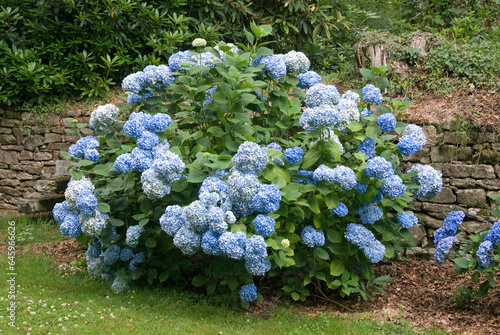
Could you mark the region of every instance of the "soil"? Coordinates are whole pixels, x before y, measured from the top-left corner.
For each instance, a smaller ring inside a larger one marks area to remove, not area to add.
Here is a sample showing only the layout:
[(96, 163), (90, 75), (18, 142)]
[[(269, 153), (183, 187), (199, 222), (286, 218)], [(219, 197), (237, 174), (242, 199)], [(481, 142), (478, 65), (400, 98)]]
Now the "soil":
[[(451, 298), (456, 290), (460, 287), (478, 288), (470, 279), (470, 274), (458, 275), (454, 272), (452, 261), (440, 266), (432, 260), (420, 258), (413, 259), (396, 260), (374, 266), (376, 276), (388, 275), (393, 278), (384, 289), (386, 293), (376, 293), (373, 300), (367, 301), (360, 300), (358, 296), (353, 296), (346, 299), (332, 296), (327, 299), (320, 297), (311, 297), (304, 303), (300, 303), (300, 310), (311, 318), (315, 318), (320, 313), (324, 313), (349, 317), (365, 318), (370, 317), (379, 319), (385, 322), (397, 322), (404, 319), (413, 327), (428, 329), (432, 327), (438, 327), (452, 334), (500, 334), (500, 288), (491, 288), (487, 296), (474, 301), (475, 307), (468, 305), (461, 307), (457, 307)], [(73, 239), (69, 239), (58, 242), (50, 243), (38, 243), (23, 247), (28, 252), (52, 255), (56, 269), (62, 264), (67, 264), (84, 256), (86, 248)], [(272, 317), (274, 307), (288, 299), (282, 296), (280, 289), (273, 289), (279, 294), (264, 294), (265, 298), (255, 303), (247, 313), (264, 318)], [(500, 272), (495, 279), (500, 283)]]

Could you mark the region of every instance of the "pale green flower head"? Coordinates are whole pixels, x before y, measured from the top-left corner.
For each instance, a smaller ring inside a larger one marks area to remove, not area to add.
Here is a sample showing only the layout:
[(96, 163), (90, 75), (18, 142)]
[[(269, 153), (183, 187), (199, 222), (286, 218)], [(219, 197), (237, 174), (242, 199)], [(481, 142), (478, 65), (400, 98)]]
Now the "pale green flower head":
[(192, 43), (192, 46), (195, 47), (205, 47), (207, 43), (205, 39), (200, 38), (196, 38)]

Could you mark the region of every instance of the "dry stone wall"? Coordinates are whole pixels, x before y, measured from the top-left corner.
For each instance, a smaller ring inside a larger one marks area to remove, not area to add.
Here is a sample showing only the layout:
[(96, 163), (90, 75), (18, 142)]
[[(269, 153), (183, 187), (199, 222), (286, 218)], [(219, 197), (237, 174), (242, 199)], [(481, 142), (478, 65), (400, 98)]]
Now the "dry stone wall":
[[(426, 201), (415, 200), (413, 204), (420, 223), (412, 231), (420, 248), (432, 248), (432, 238), (435, 230), (442, 226), (442, 221), (450, 210), (463, 210), (466, 214), (465, 226), (469, 231), (490, 226), (495, 220), (490, 214), (490, 210), (498, 205), (486, 195), (500, 191), (500, 129), (492, 125), (465, 129), (460, 122), (444, 122), (429, 124), (421, 124), (428, 139), (426, 146), (418, 153), (405, 159), (401, 166), (407, 171), (415, 163), (430, 164), (443, 173), (443, 190), (436, 198)], [(48, 195), (62, 194), (68, 179), (68, 164), (60, 155), (60, 150), (67, 150), (70, 144), (75, 143), (77, 138), (67, 135), (65, 130), (71, 126), (67, 118), (76, 118), (80, 122), (88, 122), (89, 115), (80, 115), (70, 111), (63, 116), (49, 114), (40, 119), (27, 113), (6, 109), (0, 109), (0, 210), (23, 210), (34, 211), (41, 210), (30, 200), (42, 197), (51, 199)], [(415, 247), (416, 253), (421, 250)]]

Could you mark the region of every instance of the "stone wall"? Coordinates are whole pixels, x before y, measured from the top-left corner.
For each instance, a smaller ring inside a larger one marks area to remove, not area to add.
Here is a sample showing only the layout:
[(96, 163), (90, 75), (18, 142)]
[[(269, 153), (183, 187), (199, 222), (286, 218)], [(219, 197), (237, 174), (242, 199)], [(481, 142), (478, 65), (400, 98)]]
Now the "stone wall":
[[(428, 201), (413, 201), (420, 224), (412, 229), (420, 247), (432, 247), (432, 237), (435, 230), (442, 226), (442, 221), (450, 210), (463, 210), (467, 215), (464, 226), (471, 230), (491, 225), (496, 219), (490, 216), (490, 210), (498, 205), (486, 195), (500, 191), (500, 130), (493, 126), (472, 127), (468, 129), (461, 128), (460, 123), (442, 122), (430, 124), (421, 124), (428, 138), (426, 146), (418, 153), (404, 160), (403, 169), (407, 171), (414, 163), (431, 164), (443, 174), (444, 187), (440, 195)], [(41, 120), (27, 113), (0, 109), (0, 209), (16, 210), (22, 199), (35, 198), (63, 192), (68, 176), (68, 162), (62, 159), (59, 152), (68, 149), (69, 145), (76, 142), (77, 138), (67, 135), (65, 131), (70, 125), (66, 117), (76, 118), (80, 122), (88, 122), (88, 116), (69, 112), (63, 116), (48, 114)]]
[(70, 144), (75, 143), (78, 138), (66, 134), (65, 127), (69, 127), (70, 123), (65, 119), (69, 117), (76, 117), (83, 122), (88, 118), (79, 116), (75, 113), (69, 113), (62, 117), (56, 114), (33, 116), (26, 112), (22, 112), (11, 109), (0, 109), (0, 210), (17, 210), (20, 199), (36, 198), (63, 192), (66, 186), (69, 174), (67, 170), (69, 165), (60, 155), (60, 150), (67, 150)]
[[(494, 222), (499, 220), (491, 216), (490, 210), (498, 207), (497, 203), (486, 195), (500, 192), (500, 129), (492, 125), (478, 127), (464, 128), (457, 122), (443, 122), (439, 124), (421, 124), (427, 136), (426, 146), (416, 154), (405, 159), (404, 168), (406, 172), (414, 163), (429, 164), (442, 172), (443, 180), (443, 188), (441, 193), (433, 199), (425, 201), (418, 200), (413, 202), (417, 212), (415, 213), (419, 219), (419, 224), (411, 229), (416, 238), (417, 246), (425, 248), (433, 247), (433, 236), (436, 229), (441, 227), (444, 219), (450, 211), (464, 211), (466, 215), (462, 228), (471, 231), (488, 227)], [(415, 248), (413, 252), (421, 252), (420, 248)]]

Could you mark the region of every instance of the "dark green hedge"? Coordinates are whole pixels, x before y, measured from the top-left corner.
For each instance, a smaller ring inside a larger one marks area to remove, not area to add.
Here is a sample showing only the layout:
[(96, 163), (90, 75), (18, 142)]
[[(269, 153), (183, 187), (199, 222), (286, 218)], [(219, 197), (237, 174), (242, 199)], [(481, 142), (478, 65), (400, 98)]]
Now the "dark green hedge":
[(214, 0), (210, 1), (190, 0), (155, 0), (151, 1), (129, 0), (3, 0), (0, 9), (0, 105), (18, 105), (26, 102), (41, 103), (63, 95), (81, 95), (86, 96), (105, 95), (111, 85), (119, 83), (124, 76), (149, 64), (164, 63), (170, 54), (180, 49), (187, 48), (195, 37), (205, 38), (209, 43), (221, 40), (228, 42), (242, 41), (242, 28), (254, 20), (259, 24), (273, 24), (276, 33), (271, 37), (278, 42), (272, 46), (275, 50), (286, 51), (293, 48), (304, 49), (316, 35), (326, 37), (339, 28), (350, 26), (339, 12), (348, 10), (335, 1), (301, 0), (290, 1), (264, 0)]

